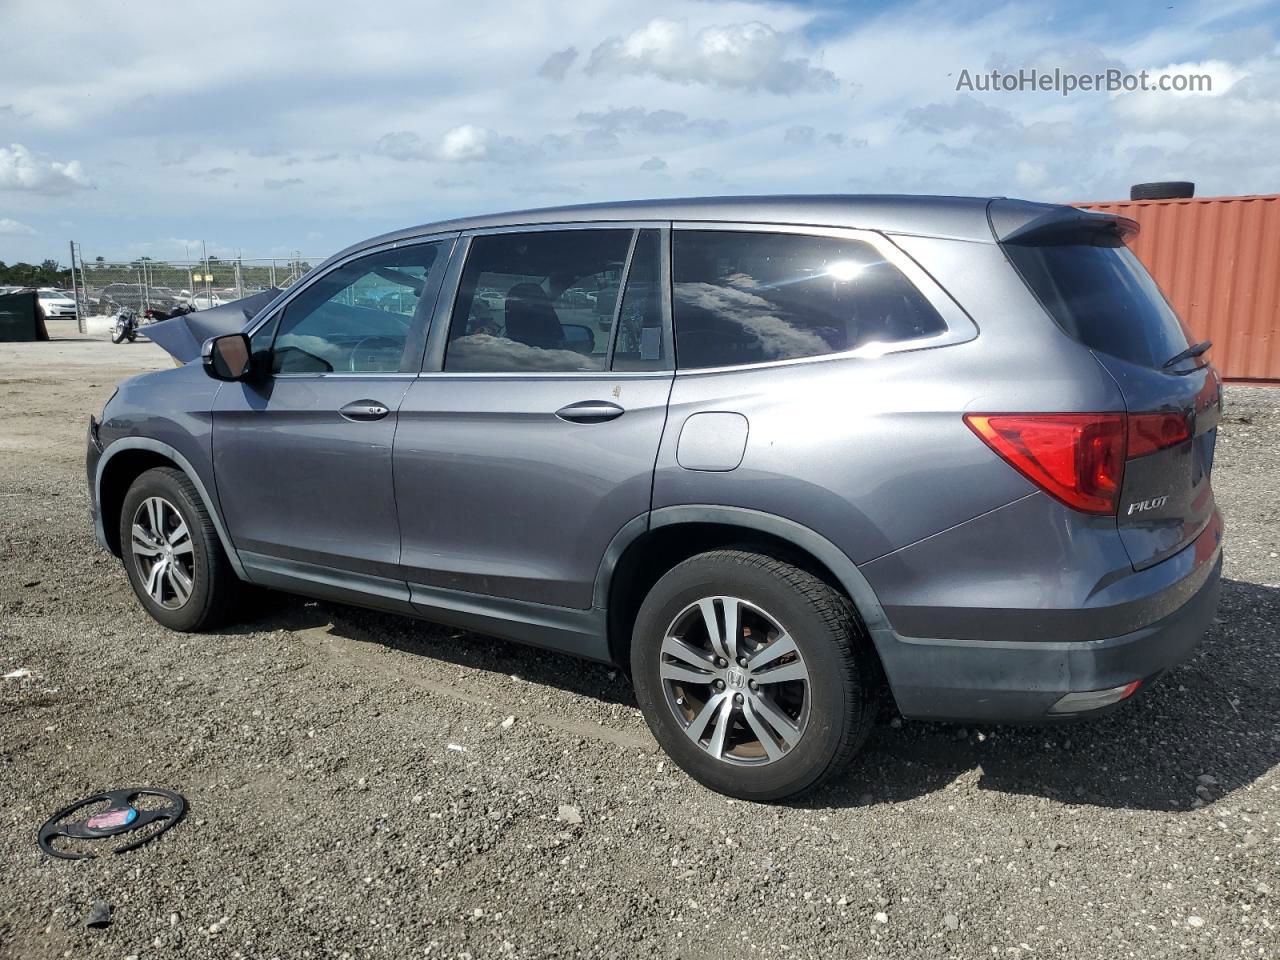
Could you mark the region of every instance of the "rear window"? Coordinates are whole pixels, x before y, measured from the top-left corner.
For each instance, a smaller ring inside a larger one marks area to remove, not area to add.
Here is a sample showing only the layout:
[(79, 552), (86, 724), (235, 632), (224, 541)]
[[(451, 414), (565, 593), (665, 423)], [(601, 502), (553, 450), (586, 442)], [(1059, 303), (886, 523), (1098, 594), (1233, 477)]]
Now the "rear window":
[(1037, 298), (1064, 331), (1090, 348), (1136, 364), (1157, 368), (1189, 346), (1188, 337), (1178, 318), (1140, 261), (1116, 234), (1100, 232), (1088, 242), (1004, 244), (1005, 251)]
[(675, 232), (673, 244), (673, 300), (677, 363), (680, 368), (720, 367), (818, 356), (935, 336), (947, 330), (943, 319), (913, 284), (870, 245), (856, 240), (783, 233), (682, 230)]

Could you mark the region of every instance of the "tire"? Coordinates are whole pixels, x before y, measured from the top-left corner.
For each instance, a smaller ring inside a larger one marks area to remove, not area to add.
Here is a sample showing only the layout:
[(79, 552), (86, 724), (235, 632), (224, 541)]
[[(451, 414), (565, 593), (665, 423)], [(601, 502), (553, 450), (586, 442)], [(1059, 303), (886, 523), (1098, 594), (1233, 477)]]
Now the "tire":
[[(121, 555), (131, 584), (144, 609), (160, 624), (174, 631), (187, 632), (203, 630), (220, 623), (237, 609), (240, 583), (225, 554), (209, 514), (191, 480), (176, 468), (159, 467), (146, 471), (135, 480), (125, 496), (119, 520)], [(135, 547), (134, 520), (138, 520), (144, 534), (151, 534), (158, 525), (162, 531), (177, 531), (176, 521), (183, 523), (189, 536), (185, 538), (170, 532), (163, 542), (153, 536), (143, 536)], [(168, 557), (169, 570), (154, 571), (155, 564)], [(158, 515), (152, 512), (154, 502), (159, 500)], [(157, 573), (148, 589), (149, 573)]]
[[(880, 700), (881, 672), (865, 631), (848, 598), (815, 576), (769, 556), (738, 550), (721, 550), (700, 554), (675, 566), (654, 585), (637, 614), (631, 650), (631, 665), (638, 703), (655, 738), (675, 763), (710, 790), (753, 801), (777, 801), (813, 789), (845, 767), (867, 739)], [(737, 621), (737, 653), (746, 659), (747, 666), (712, 657), (716, 644), (707, 625), (707, 602), (728, 654), (726, 620)], [(779, 682), (766, 672), (780, 665), (792, 679)], [(792, 653), (780, 653), (788, 636), (795, 646)], [(720, 742), (721, 716), (729, 719)]]
[(1185, 181), (1169, 181), (1165, 182), (1151, 182), (1132, 185), (1130, 191), (1130, 200), (1174, 199), (1194, 197), (1194, 183)]
[(122, 343), (126, 336), (126, 328), (119, 326), (113, 328), (113, 331), (111, 335), (111, 340), (114, 344), (118, 344)]

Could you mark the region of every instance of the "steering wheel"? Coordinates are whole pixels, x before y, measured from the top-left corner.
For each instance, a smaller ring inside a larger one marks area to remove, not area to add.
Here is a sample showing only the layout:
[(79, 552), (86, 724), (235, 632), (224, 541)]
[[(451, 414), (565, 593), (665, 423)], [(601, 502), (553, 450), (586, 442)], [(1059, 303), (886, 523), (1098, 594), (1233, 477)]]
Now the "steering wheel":
[(375, 349), (379, 347), (393, 349), (403, 352), (404, 341), (398, 338), (387, 336), (377, 335), (363, 338), (356, 343), (349, 355), (349, 370), (354, 373), (363, 372), (369, 372), (369, 367), (361, 366), (358, 362), (360, 350), (369, 346)]

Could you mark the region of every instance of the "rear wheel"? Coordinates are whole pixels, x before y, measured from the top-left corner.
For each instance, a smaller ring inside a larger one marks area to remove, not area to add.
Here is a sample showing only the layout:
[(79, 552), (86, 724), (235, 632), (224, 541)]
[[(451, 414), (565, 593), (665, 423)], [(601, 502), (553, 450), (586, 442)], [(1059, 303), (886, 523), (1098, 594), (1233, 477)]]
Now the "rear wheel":
[(131, 584), (142, 605), (155, 620), (173, 631), (197, 631), (214, 625), (231, 613), (237, 599), (239, 582), (225, 554), (207, 510), (190, 479), (175, 468), (154, 468), (139, 475), (126, 494), (120, 516), (120, 539), (122, 558)]
[(702, 784), (728, 795), (759, 801), (783, 799), (814, 787), (844, 767), (863, 743), (872, 724), (878, 700), (878, 671), (863, 631), (849, 600), (815, 576), (766, 555), (726, 550), (698, 555), (674, 567), (655, 584), (637, 615), (630, 658), (638, 699), (650, 729), (671, 758)]

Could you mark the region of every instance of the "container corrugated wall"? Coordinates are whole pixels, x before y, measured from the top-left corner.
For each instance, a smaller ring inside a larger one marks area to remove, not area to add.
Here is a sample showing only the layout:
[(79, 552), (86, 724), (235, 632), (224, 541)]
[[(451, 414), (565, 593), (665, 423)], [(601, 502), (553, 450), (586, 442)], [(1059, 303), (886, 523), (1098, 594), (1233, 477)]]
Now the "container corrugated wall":
[(1225, 379), (1280, 381), (1280, 195), (1079, 203), (1079, 207), (1129, 217), (1142, 226), (1132, 247), (1197, 340), (1212, 339), (1211, 360)]

